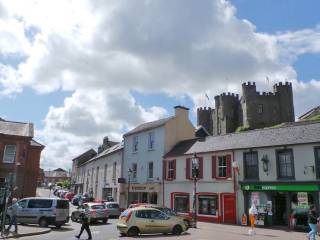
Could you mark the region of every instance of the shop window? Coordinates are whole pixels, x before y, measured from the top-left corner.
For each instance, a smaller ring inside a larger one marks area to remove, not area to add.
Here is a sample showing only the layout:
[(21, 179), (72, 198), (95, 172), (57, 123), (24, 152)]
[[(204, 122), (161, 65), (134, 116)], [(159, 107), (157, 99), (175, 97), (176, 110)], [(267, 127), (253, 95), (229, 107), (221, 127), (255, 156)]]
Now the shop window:
[(189, 195), (176, 194), (178, 195), (174, 195), (174, 210), (179, 213), (189, 213)]
[(258, 211), (258, 215), (256, 221), (256, 225), (266, 225), (265, 220), (268, 215), (268, 213), (270, 217), (273, 213), (272, 212), (272, 201), (268, 200), (267, 194), (264, 192), (250, 192), (248, 195), (248, 200), (247, 204), (248, 208), (249, 209), (253, 203), (256, 207)]
[(222, 178), (227, 177), (227, 165), (226, 156), (219, 156), (218, 159), (218, 177)]
[(11, 144), (7, 144), (6, 146), (5, 144), (5, 148), (3, 158), (3, 162), (6, 163), (13, 163), (15, 159), (16, 151), (16, 145)]
[(259, 177), (258, 157), (258, 153), (255, 151), (251, 152), (245, 152), (243, 153), (244, 165), (244, 171), (245, 179), (258, 179)]
[(278, 150), (276, 151), (277, 155), (277, 164), (278, 178), (281, 179), (281, 178), (288, 179), (293, 179), (294, 177), (294, 170), (293, 153), (292, 149), (286, 149), (282, 150)]
[(297, 193), (292, 193), (291, 196), (291, 215), (294, 219), (294, 223), (290, 223), (298, 226), (307, 226), (308, 224), (308, 220), (307, 222), (309, 208), (310, 206), (315, 204), (314, 197), (312, 193), (303, 192), (299, 192)]
[(217, 216), (218, 214), (218, 205), (217, 196), (203, 195), (205, 196), (198, 196), (198, 214), (208, 215)]
[(315, 160), (316, 172), (316, 176), (319, 180), (320, 176), (320, 147), (315, 147), (314, 152), (315, 150)]

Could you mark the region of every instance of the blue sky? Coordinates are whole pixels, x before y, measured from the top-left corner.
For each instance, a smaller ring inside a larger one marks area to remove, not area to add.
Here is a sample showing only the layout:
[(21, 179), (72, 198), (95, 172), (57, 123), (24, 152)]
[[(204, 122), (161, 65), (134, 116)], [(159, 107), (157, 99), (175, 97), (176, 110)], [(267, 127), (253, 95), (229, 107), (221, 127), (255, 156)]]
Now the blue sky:
[[(190, 108), (190, 119), (196, 124), (195, 106), (213, 106), (213, 96), (224, 91), (241, 93), (241, 83), (247, 81), (257, 81), (258, 91), (268, 91), (265, 80), (267, 75), (273, 83), (287, 79), (294, 84), (296, 116), (319, 104), (320, 86), (319, 62), (320, 58), (320, 0), (293, 1), (289, 0), (233, 0), (226, 2), (219, 0), (204, 0), (200, 2), (189, 0), (164, 1), (159, 0), (135, 2), (131, 1), (107, 1), (95, 2), (91, 0), (77, 1), (30, 1), (9, 0), (0, 7), (0, 77), (0, 117), (14, 121), (33, 122), (37, 129), (35, 138), (46, 145), (41, 161), (43, 168), (70, 166), (70, 159), (92, 147), (96, 148), (106, 134), (112, 139), (121, 140), (124, 129), (129, 129), (145, 121), (150, 121), (173, 114), (173, 106), (182, 105)], [(205, 94), (209, 95), (211, 102), (206, 101)], [(108, 9), (116, 9), (111, 15)]]

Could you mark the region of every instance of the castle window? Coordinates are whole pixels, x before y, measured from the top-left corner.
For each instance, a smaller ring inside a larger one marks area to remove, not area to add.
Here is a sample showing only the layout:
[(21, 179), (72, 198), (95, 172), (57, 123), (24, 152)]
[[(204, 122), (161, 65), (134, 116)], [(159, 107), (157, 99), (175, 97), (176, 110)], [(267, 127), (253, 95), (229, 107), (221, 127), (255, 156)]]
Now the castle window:
[(263, 113), (263, 104), (258, 104), (258, 113), (261, 114)]

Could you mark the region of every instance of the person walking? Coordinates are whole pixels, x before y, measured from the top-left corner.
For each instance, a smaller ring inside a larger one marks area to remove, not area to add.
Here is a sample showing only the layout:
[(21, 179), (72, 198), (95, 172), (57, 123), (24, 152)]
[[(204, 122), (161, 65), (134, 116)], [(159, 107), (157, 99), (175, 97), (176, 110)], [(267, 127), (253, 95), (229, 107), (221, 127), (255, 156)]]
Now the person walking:
[(311, 205), (309, 209), (308, 218), (308, 224), (311, 230), (307, 235), (307, 238), (310, 240), (314, 240), (316, 239), (317, 229), (317, 216), (316, 209), (314, 205)]
[(252, 204), (249, 210), (249, 217), (251, 229), (250, 228), (248, 234), (251, 235), (255, 235), (255, 231), (254, 229), (255, 225), (255, 221), (258, 214), (257, 208), (256, 208), (255, 204)]
[(81, 232), (77, 235), (75, 237), (79, 239), (85, 229), (88, 235), (88, 236), (87, 240), (91, 240), (92, 238), (91, 231), (89, 226), (90, 222), (90, 213), (87, 205), (85, 208), (85, 211), (80, 214), (80, 218), (82, 223), (80, 231)]
[(17, 199), (15, 198), (12, 199), (11, 212), (11, 216), (10, 223), (7, 229), (6, 228), (6, 232), (9, 233), (10, 230), (13, 225), (14, 225), (14, 234), (17, 234), (18, 232), (17, 219), (17, 215), (18, 207), (19, 207), (17, 203)]

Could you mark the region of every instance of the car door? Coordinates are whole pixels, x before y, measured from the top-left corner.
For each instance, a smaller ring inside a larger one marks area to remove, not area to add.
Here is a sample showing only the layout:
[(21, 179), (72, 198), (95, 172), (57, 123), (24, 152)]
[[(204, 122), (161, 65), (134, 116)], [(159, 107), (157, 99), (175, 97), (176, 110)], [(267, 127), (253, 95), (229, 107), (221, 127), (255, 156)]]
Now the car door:
[(148, 210), (150, 211), (150, 216), (148, 226), (149, 229), (150, 227), (150, 233), (165, 233), (169, 231), (169, 224), (168, 217), (165, 213), (160, 211), (156, 209), (152, 210)]
[(27, 199), (23, 199), (25, 200), (21, 200), (16, 203), (18, 205), (17, 212), (18, 222), (23, 223), (27, 222), (27, 216), (26, 212), (27, 213), (26, 209), (28, 201)]

